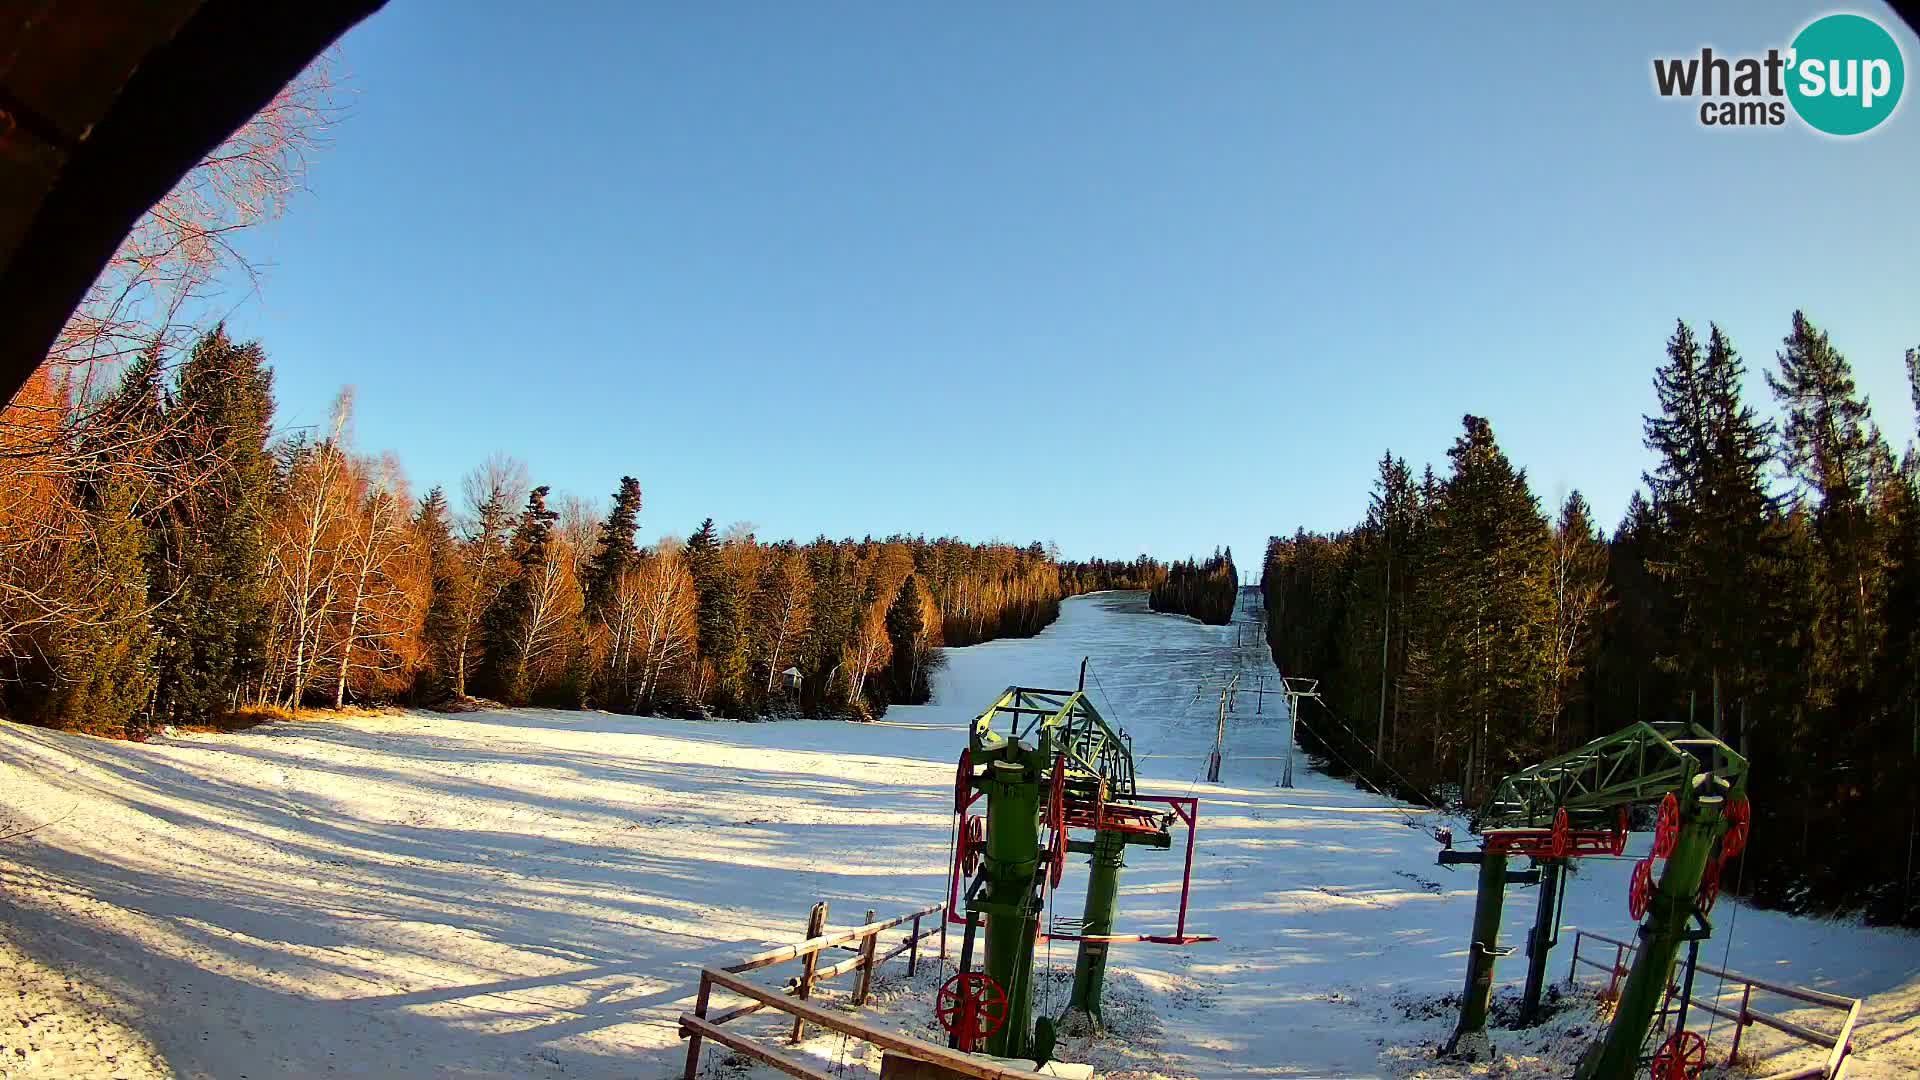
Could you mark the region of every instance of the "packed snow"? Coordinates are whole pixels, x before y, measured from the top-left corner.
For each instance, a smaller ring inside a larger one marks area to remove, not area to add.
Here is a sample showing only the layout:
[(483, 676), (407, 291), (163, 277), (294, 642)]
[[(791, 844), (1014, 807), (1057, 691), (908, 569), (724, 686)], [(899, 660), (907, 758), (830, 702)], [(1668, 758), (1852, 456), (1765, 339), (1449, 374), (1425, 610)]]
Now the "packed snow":
[[(809, 906), (828, 899), (836, 925), (926, 905), (944, 896), (954, 768), (968, 721), (1009, 684), (1072, 686), (1084, 655), (1095, 703), (1132, 733), (1145, 792), (1203, 798), (1189, 930), (1219, 935), (1218, 943), (1118, 946), (1107, 995), (1115, 1034), (1062, 1049), (1122, 1078), (1562, 1076), (1579, 1045), (1598, 1031), (1589, 995), (1576, 992), (1550, 1023), (1531, 1032), (1495, 1030), (1496, 1059), (1468, 1066), (1437, 1058), (1462, 978), (1475, 879), (1437, 867), (1429, 827), (1448, 822), (1295, 764), (1296, 788), (1277, 787), (1288, 749), (1284, 709), (1244, 700), (1231, 718), (1223, 783), (1202, 780), (1220, 683), (1275, 675), (1254, 634), (1150, 613), (1137, 593), (1070, 599), (1041, 636), (951, 650), (932, 705), (892, 709), (882, 723), (686, 721), (539, 710), (339, 717), (123, 744), (0, 723), (0, 959), (11, 975), (0, 1021), (0, 1077), (669, 1077), (683, 1058), (674, 1018), (688, 1007), (699, 968), (798, 938)], [(1856, 1040), (1855, 1080), (1913, 1076), (1920, 1067), (1920, 937), (1750, 909), (1723, 898), (1703, 958), (1751, 974), (1869, 999)], [(1627, 860), (1587, 860), (1573, 879), (1552, 977), (1563, 981), (1575, 927), (1625, 937)], [(1171, 932), (1182, 865), (1175, 852), (1130, 851), (1121, 900), (1122, 932)], [(871, 1015), (924, 1032), (938, 966), (908, 980), (898, 961), (881, 978)], [(1818, 1057), (1757, 1027), (1744, 1037), (1762, 1074)], [(1042, 947), (1044, 1008), (1062, 1007), (1073, 950)], [(871, 1062), (863, 1047), (819, 1034), (803, 1049), (837, 1065)], [(1533, 916), (1532, 890), (1514, 888), (1506, 911), (1506, 944), (1520, 943)], [(717, 1049), (707, 1054), (709, 1075), (763, 1074)], [(1062, 918), (1079, 915), (1078, 872), (1057, 897)], [(737, 1021), (743, 1031), (771, 1033), (778, 1022), (765, 1014)], [(1789, 1016), (1832, 1030), (1833, 1014), (1802, 1008)], [(1523, 976), (1519, 955), (1499, 967), (1503, 987)], [(1724, 1061), (1728, 1024), (1709, 1035)]]

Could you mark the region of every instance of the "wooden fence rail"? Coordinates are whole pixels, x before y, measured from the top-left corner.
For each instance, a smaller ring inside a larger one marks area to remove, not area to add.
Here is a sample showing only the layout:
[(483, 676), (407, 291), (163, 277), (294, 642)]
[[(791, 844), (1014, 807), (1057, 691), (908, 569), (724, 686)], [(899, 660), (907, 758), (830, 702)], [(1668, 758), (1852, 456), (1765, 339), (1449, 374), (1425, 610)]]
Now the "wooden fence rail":
[[(1862, 1000), (1807, 988), (1778, 983), (1698, 963), (1696, 970), (1742, 986), (1738, 1010), (1696, 996), (1689, 1004), (1735, 1024), (1728, 1065), (1735, 1063), (1744, 1029), (1756, 1023), (1829, 1051), (1825, 1063), (1767, 1076), (1760, 1080), (1843, 1080), (1848, 1068), (1853, 1033), (1861, 1013)], [(1578, 930), (1575, 935), (1567, 982), (1571, 987), (1582, 965), (1608, 973), (1609, 983), (1602, 996), (1609, 999), (1616, 997), (1619, 981), (1629, 973), (1628, 961), (1636, 946), (1592, 931)], [(1830, 1034), (1752, 1007), (1751, 1000), (1755, 989), (1817, 1006), (1846, 1012), (1838, 1033)], [(1580, 954), (1583, 941), (1598, 942), (1615, 949), (1610, 964)], [(1662, 1021), (1678, 1008), (1671, 1003), (1679, 988), (1669, 981), (1666, 1000), (1658, 1017)]]
[[(819, 903), (809, 912), (806, 938), (795, 944), (767, 950), (725, 967), (703, 969), (693, 1013), (680, 1016), (680, 1035), (689, 1041), (683, 1080), (695, 1080), (703, 1042), (709, 1039), (802, 1080), (833, 1080), (806, 1060), (743, 1035), (721, 1030), (726, 1022), (770, 1008), (794, 1018), (790, 1041), (800, 1042), (807, 1022), (840, 1032), (895, 1052), (958, 1071), (981, 1080), (1027, 1080), (1041, 1075), (975, 1064), (968, 1055), (857, 1021), (808, 1001), (815, 984), (852, 972), (860, 973), (852, 1004), (863, 1005), (869, 996), (874, 970), (905, 952), (910, 976), (917, 970), (921, 941), (938, 937), (940, 960), (946, 959), (945, 903), (939, 903), (882, 921), (870, 909), (862, 926), (826, 933), (827, 904)], [(802, 973), (777, 990), (745, 980), (744, 973), (795, 960), (803, 961)], [(747, 1003), (710, 1016), (709, 1011), (714, 988), (748, 999)], [(885, 931), (911, 923), (904, 940), (882, 952), (877, 940)], [(826, 967), (817, 966), (823, 950), (850, 947), (855, 955)], [(923, 920), (932, 917), (937, 925), (923, 929)], [(954, 1063), (962, 1058), (970, 1067)]]

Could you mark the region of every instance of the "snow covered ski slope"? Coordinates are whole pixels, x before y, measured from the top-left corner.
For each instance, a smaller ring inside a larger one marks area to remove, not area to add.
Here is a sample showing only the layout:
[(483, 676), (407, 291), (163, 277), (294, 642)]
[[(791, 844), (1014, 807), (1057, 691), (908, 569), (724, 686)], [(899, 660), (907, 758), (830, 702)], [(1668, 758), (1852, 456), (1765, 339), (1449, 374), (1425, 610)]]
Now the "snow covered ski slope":
[[(1436, 867), (1428, 817), (1296, 764), (1296, 789), (1277, 788), (1287, 747), (1279, 709), (1234, 715), (1223, 784), (1203, 782), (1215, 700), (1197, 689), (1236, 669), (1273, 674), (1259, 648), (1236, 649), (1236, 630), (1150, 614), (1136, 593), (1069, 600), (1058, 623), (1036, 638), (952, 650), (932, 705), (891, 710), (883, 724), (693, 722), (531, 710), (451, 716), (417, 714), (276, 724), (243, 733), (117, 744), (0, 723), (0, 834), (42, 826), (0, 844), (0, 961), (13, 967), (0, 1017), (0, 1076), (375, 1077), (667, 1077), (679, 1067), (675, 1024), (700, 966), (797, 937), (808, 906), (827, 898), (838, 924), (939, 899), (948, 851), (953, 771), (967, 720), (1009, 684), (1072, 686), (1084, 655), (1097, 704), (1132, 733), (1146, 791), (1203, 797), (1190, 930), (1219, 935), (1219, 943), (1118, 948), (1110, 996), (1130, 1017), (1131, 1042), (1096, 1054), (1109, 1075), (1220, 1077), (1466, 1076), (1420, 1048), (1445, 1034), (1451, 1018), (1433, 999), (1459, 989), (1475, 882)], [(1721, 900), (1722, 933), (1706, 954), (1753, 974), (1870, 998), (1854, 1077), (1915, 1076), (1920, 1064), (1920, 938), (1733, 907)], [(1179, 854), (1134, 851), (1122, 880), (1121, 931), (1169, 932), (1179, 885)], [(1570, 883), (1568, 926), (1625, 934), (1625, 862), (1590, 860)], [(923, 989), (896, 978), (882, 988), (880, 1014), (919, 1025)], [(1505, 933), (1517, 943), (1531, 917), (1531, 892), (1513, 891)], [(1079, 913), (1072, 866), (1059, 908)], [(847, 1049), (821, 1037), (808, 1048), (832, 1060)], [(1523, 974), (1517, 958), (1500, 967), (1503, 983)], [(1578, 1015), (1550, 1031), (1573, 1040)], [(1787, 1046), (1749, 1032), (1761, 1050)]]

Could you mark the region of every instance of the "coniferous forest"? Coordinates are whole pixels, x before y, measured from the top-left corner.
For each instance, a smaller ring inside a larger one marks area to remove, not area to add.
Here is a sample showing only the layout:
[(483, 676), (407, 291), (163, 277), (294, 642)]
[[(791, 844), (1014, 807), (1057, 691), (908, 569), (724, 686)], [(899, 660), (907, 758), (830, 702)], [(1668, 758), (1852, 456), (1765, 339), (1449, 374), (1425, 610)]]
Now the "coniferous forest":
[(1218, 550), (1202, 563), (1191, 559), (1169, 564), (1165, 577), (1151, 588), (1150, 605), (1154, 611), (1188, 615), (1208, 624), (1225, 625), (1231, 622), (1239, 591), (1239, 580), (1230, 549)]
[[(1660, 411), (1644, 419), (1644, 439), (1656, 462), (1609, 536), (1578, 491), (1556, 507), (1543, 507), (1485, 419), (1467, 415), (1443, 466), (1415, 472), (1402, 457), (1384, 455), (1364, 519), (1344, 532), (1273, 538), (1266, 555), (1263, 583), (1274, 657), (1285, 673), (1318, 677), (1336, 723), (1319, 722), (1307, 706), (1308, 735), (1382, 784), (1400, 776), (1425, 794), (1475, 806), (1501, 775), (1639, 720), (1696, 720), (1750, 757), (1754, 836), (1734, 885), (1761, 902), (1794, 910), (1862, 910), (1874, 921), (1920, 923), (1912, 864), (1920, 791), (1912, 782), (1920, 759), (1920, 453), (1897, 454), (1877, 428), (1848, 362), (1804, 315), (1796, 312), (1765, 376), (1766, 402), (1751, 400), (1747, 363), (1722, 330), (1677, 324), (1654, 376)], [(1905, 356), (1916, 409), (1920, 409), (1920, 350)]]

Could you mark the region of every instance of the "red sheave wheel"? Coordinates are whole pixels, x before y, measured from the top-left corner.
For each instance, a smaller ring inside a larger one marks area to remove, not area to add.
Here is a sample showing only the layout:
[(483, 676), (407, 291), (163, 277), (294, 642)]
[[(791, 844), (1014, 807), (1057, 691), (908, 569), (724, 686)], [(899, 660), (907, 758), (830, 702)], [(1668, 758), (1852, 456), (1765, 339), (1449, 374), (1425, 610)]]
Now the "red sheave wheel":
[(971, 752), (970, 747), (963, 750), (958, 763), (955, 787), (955, 813), (964, 813), (969, 803), (971, 794), (972, 778)]
[(1723, 839), (1723, 850), (1726, 858), (1737, 857), (1743, 852), (1749, 839), (1751, 810), (1748, 800), (1743, 796), (1730, 801), (1726, 808), (1725, 815), (1729, 824)]
[(1612, 840), (1611, 854), (1617, 857), (1623, 855), (1626, 847), (1629, 830), (1629, 816), (1626, 807), (1619, 807), (1617, 825)]
[(1722, 861), (1717, 858), (1710, 858), (1705, 866), (1695, 900), (1697, 909), (1703, 914), (1710, 913), (1719, 894)]
[(1571, 846), (1570, 835), (1570, 823), (1566, 808), (1558, 809), (1553, 821), (1551, 842), (1553, 856), (1558, 857), (1566, 856)]
[(1652, 1080), (1690, 1080), (1704, 1070), (1706, 1063), (1706, 1048), (1704, 1039), (1697, 1033), (1690, 1031), (1679, 1031), (1670, 1036), (1653, 1055), (1649, 1075)]
[(1670, 856), (1677, 842), (1680, 825), (1680, 813), (1678, 801), (1671, 792), (1663, 797), (1658, 809), (1652, 857), (1665, 859)]
[(963, 812), (963, 822), (959, 839), (959, 858), (963, 875), (970, 877), (977, 870), (984, 851), (986, 836), (986, 823), (984, 817), (966, 818)]
[(1647, 913), (1654, 890), (1652, 871), (1652, 857), (1650, 856), (1636, 862), (1631, 879), (1629, 895), (1629, 910), (1632, 917), (1636, 922), (1643, 920)]
[(971, 971), (955, 974), (941, 986), (936, 999), (936, 1016), (943, 1029), (956, 1036), (962, 1050), (971, 1051), (975, 1042), (998, 1031), (1007, 1022), (1008, 1000), (1003, 988), (984, 972)]

